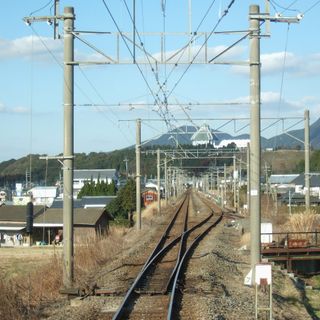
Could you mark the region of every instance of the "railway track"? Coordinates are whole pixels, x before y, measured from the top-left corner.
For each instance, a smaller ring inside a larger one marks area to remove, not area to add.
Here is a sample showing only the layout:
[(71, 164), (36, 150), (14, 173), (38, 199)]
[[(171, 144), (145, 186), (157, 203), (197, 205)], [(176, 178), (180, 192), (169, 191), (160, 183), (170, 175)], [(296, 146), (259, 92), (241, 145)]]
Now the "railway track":
[[(119, 308), (113, 316), (112, 320), (127, 319), (176, 319), (176, 309), (181, 293), (179, 289), (186, 265), (186, 263), (197, 243), (215, 226), (222, 220), (222, 212), (218, 207), (200, 211), (194, 209), (192, 205), (194, 196), (191, 192), (187, 192), (155, 248), (147, 260), (125, 296)], [(208, 206), (208, 202), (203, 202), (204, 206)]]

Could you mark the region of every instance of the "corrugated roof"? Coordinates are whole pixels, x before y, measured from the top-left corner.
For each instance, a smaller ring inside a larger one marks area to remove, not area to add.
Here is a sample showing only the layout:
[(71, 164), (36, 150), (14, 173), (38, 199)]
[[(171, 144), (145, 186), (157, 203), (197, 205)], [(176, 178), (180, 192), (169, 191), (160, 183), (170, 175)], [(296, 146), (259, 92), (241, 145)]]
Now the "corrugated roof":
[[(90, 208), (86, 209), (80, 208), (76, 208), (78, 209), (74, 209), (74, 225), (88, 225), (95, 226), (99, 219), (104, 213), (104, 209)], [(43, 213), (38, 216), (34, 219), (34, 224), (45, 224), (49, 226), (51, 224), (63, 224), (63, 209), (53, 208), (49, 208)]]
[[(27, 207), (25, 206), (5, 205), (0, 206), (0, 221), (24, 222), (26, 221), (26, 217)], [(40, 213), (44, 210), (44, 206), (34, 206), (34, 216), (38, 215)]]
[(108, 178), (112, 179), (116, 177), (116, 173), (117, 173), (116, 169), (81, 169), (79, 170), (74, 170), (74, 179), (88, 179), (88, 180), (92, 179), (96, 179), (100, 178), (101, 179)]
[[(312, 172), (310, 175), (310, 187), (320, 187), (320, 177), (317, 173), (317, 175), (312, 175)], [(298, 175), (299, 176), (295, 178), (293, 182), (294, 184), (299, 185), (305, 186), (305, 176), (303, 172), (302, 174)]]
[(298, 174), (283, 174), (285, 175), (278, 174), (274, 174), (270, 176), (268, 180), (270, 184), (288, 184), (293, 183), (293, 181), (300, 175)]

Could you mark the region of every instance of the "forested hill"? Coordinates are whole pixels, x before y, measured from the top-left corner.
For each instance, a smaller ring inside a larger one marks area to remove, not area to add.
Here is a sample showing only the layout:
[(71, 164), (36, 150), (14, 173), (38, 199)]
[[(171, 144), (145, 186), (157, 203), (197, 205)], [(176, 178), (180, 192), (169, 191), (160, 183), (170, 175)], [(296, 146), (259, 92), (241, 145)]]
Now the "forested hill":
[[(0, 186), (9, 185), (18, 181), (22, 182), (25, 181), (26, 172), (30, 172), (30, 167), (31, 165), (32, 179), (33, 182), (43, 184), (47, 183), (48, 185), (56, 182), (62, 174), (61, 165), (57, 160), (41, 160), (38, 158), (42, 155), (34, 154), (32, 156), (28, 155), (19, 159), (13, 159), (0, 163)], [(128, 159), (128, 169), (129, 173), (135, 172), (135, 148), (125, 148), (127, 149), (117, 150), (110, 152), (92, 152), (88, 154), (82, 153), (75, 154), (75, 169), (105, 169), (114, 168), (124, 174), (126, 171), (126, 163), (125, 159)], [(156, 173), (156, 167), (154, 162), (157, 156), (149, 154), (148, 155), (142, 154), (141, 159), (141, 171), (144, 172)]]

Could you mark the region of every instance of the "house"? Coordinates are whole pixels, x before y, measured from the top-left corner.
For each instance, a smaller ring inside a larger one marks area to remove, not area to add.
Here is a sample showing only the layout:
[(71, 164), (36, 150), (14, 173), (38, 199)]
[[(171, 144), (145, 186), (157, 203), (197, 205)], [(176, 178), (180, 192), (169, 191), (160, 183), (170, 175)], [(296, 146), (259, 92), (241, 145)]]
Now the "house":
[(300, 175), (298, 174), (273, 174), (269, 176), (268, 182), (271, 188), (277, 190), (277, 193), (283, 193), (281, 194), (288, 192), (288, 190), (293, 190), (295, 189), (295, 185), (294, 180)]
[[(73, 211), (73, 222), (75, 243), (89, 236), (102, 235), (108, 232), (109, 221), (113, 218), (106, 212), (105, 208), (75, 208)], [(61, 241), (63, 238), (63, 208), (49, 208), (43, 212), (34, 219), (33, 226), (34, 233), (33, 236), (35, 241), (40, 240), (50, 244), (55, 239), (56, 235), (62, 236)]]
[[(311, 172), (310, 177), (310, 195), (313, 196), (320, 197), (320, 175), (318, 174), (312, 174)], [(306, 194), (305, 180), (305, 176), (303, 172), (302, 174), (298, 175), (293, 181), (293, 182), (295, 185), (295, 192), (298, 193), (302, 194)]]
[(74, 197), (76, 198), (78, 194), (86, 182), (94, 181), (96, 184), (99, 180), (100, 182), (105, 181), (103, 182), (110, 184), (113, 180), (117, 185), (118, 181), (118, 174), (116, 169), (81, 169), (79, 170), (74, 170), (73, 186), (74, 192)]
[[(80, 199), (73, 199), (73, 207), (76, 208), (103, 208), (111, 202), (117, 196), (85, 196)], [(62, 198), (59, 198), (55, 199), (50, 207), (51, 208), (62, 209), (63, 207), (63, 200)]]
[(38, 186), (29, 190), (27, 193), (32, 196), (34, 206), (35, 205), (44, 205), (50, 207), (54, 200), (58, 195), (58, 188), (55, 186)]
[[(26, 241), (25, 234), (26, 224), (27, 206), (2, 205), (0, 208), (0, 241), (1, 245), (17, 245), (21, 244), (17, 242), (17, 238), (20, 233), (24, 238), (24, 242)], [(44, 211), (44, 206), (34, 206), (33, 209), (34, 218), (40, 214)]]

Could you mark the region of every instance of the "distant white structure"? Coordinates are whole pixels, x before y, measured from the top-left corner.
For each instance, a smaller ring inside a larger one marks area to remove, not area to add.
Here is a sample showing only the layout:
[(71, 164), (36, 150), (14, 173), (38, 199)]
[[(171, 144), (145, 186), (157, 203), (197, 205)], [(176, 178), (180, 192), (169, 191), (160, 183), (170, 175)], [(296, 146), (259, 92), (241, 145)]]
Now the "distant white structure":
[(214, 147), (219, 149), (220, 148), (226, 147), (230, 144), (234, 143), (235, 144), (237, 148), (247, 148), (247, 144), (250, 143), (250, 139), (223, 139), (225, 140), (221, 140), (218, 144), (214, 143)]
[(53, 200), (57, 197), (58, 193), (58, 188), (54, 186), (40, 186), (30, 189), (28, 192), (29, 195), (32, 195), (33, 203), (35, 205), (45, 205), (49, 207), (52, 205)]
[(84, 185), (86, 182), (90, 182), (91, 181), (97, 183), (98, 181), (102, 182), (102, 181), (108, 184), (111, 184), (113, 180), (117, 185), (118, 179), (117, 169), (78, 169), (74, 171), (73, 187), (74, 189), (74, 197), (76, 198), (81, 189)]
[(207, 124), (203, 124), (192, 136), (191, 138), (192, 144), (193, 146), (204, 145), (213, 144), (213, 136), (211, 132), (210, 128)]

